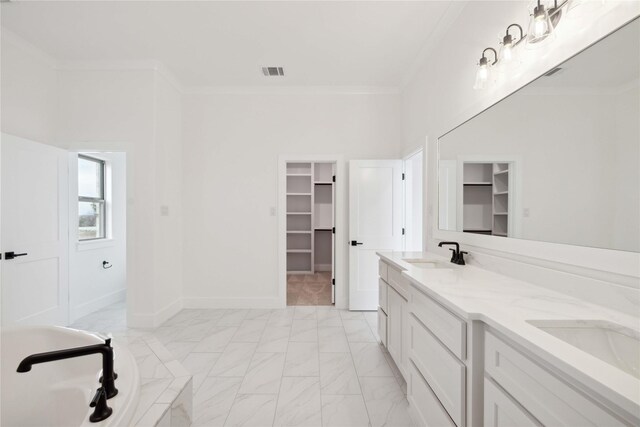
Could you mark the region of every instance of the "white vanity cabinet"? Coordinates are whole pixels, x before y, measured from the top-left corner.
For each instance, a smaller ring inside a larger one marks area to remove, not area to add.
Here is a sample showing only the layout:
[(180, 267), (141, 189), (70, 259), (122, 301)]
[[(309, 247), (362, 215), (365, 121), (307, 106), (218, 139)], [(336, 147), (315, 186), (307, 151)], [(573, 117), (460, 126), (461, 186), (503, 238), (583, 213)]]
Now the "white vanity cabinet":
[[(484, 390), (485, 402), (485, 409), (484, 413), (485, 425), (499, 425), (494, 422), (501, 412), (512, 418), (521, 420), (523, 425), (584, 426), (627, 426), (634, 425), (635, 421), (626, 421), (615, 414), (615, 410), (606, 407), (594, 397), (579, 390), (579, 386), (568, 383), (505, 340), (493, 333), (485, 330), (485, 386)], [(499, 385), (502, 390), (494, 385)], [(494, 407), (490, 406), (493, 401)]]
[(466, 383), (467, 368), (465, 363), (466, 355), (466, 322), (427, 295), (412, 286), (410, 290), (409, 319), (409, 362), (415, 370), (411, 379), (412, 383), (408, 387), (408, 399), (419, 418), (427, 419), (430, 404), (421, 399), (414, 392), (420, 389), (421, 380), (425, 382), (454, 425), (458, 427), (466, 427)]
[[(415, 423), (421, 426), (477, 427), (482, 426), (505, 427), (528, 426), (640, 426), (640, 408), (628, 410), (627, 402), (620, 401), (606, 389), (595, 388), (559, 365), (552, 356), (540, 351), (526, 334), (527, 330), (505, 324), (490, 315), (496, 308), (488, 304), (484, 311), (472, 312), (455, 302), (461, 290), (449, 293), (445, 289), (449, 282), (438, 278), (444, 274), (430, 276), (428, 269), (423, 273), (408, 266), (404, 274), (398, 267), (403, 260), (399, 254), (381, 255), (379, 314), (381, 339), (406, 380), (410, 413)], [(475, 292), (476, 282), (471, 280), (470, 289)], [(547, 352), (553, 354), (554, 347), (549, 347)], [(508, 308), (500, 308), (500, 315)], [(462, 305), (468, 301), (462, 297)], [(479, 314), (487, 317), (478, 319)]]
[(389, 286), (388, 293), (388, 313), (387, 334), (387, 349), (398, 367), (400, 366), (402, 358), (402, 322), (403, 312), (406, 308), (406, 302), (398, 292), (393, 288)]
[(379, 306), (378, 311), (379, 315), (378, 334), (382, 343), (388, 351), (404, 378), (407, 379), (408, 343), (407, 335), (408, 331), (407, 323), (408, 319), (408, 281), (397, 267), (390, 265), (381, 260), (379, 264)]

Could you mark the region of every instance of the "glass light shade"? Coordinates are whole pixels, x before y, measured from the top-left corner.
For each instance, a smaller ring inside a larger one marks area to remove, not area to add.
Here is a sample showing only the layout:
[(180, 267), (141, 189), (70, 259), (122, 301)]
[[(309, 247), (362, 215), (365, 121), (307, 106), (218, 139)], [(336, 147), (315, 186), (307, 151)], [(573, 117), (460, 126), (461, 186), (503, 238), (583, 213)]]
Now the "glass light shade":
[(500, 49), (499, 54), (498, 68), (500, 73), (508, 73), (512, 70), (520, 66), (521, 63), (519, 47), (515, 45), (516, 44), (512, 42), (503, 44)]
[(486, 88), (488, 84), (490, 73), (490, 65), (486, 62), (481, 62), (477, 71), (476, 76), (475, 83), (473, 87), (476, 90), (482, 90)]
[(529, 24), (527, 35), (527, 46), (530, 48), (538, 47), (543, 40), (549, 40), (549, 41), (555, 37), (553, 24), (551, 20), (548, 12), (543, 5), (540, 5), (535, 8)]

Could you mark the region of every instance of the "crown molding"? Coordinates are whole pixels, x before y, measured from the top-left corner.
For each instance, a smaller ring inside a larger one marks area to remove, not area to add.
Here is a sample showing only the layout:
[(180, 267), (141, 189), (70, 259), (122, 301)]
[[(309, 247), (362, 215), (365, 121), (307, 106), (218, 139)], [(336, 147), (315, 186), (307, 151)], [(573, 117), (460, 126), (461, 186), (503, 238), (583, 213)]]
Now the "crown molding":
[(161, 61), (153, 59), (141, 60), (81, 60), (59, 61), (54, 65), (57, 70), (74, 71), (132, 71), (141, 70), (154, 71), (168, 82), (177, 90), (183, 94), (183, 88), (180, 82), (175, 76)]
[(2, 43), (7, 42), (18, 47), (29, 54), (29, 55), (38, 60), (55, 69), (57, 62), (54, 57), (50, 56), (50, 55), (13, 32), (5, 27), (1, 27), (1, 33)]
[(292, 94), (322, 95), (329, 94), (370, 95), (396, 95), (400, 94), (400, 88), (391, 86), (271, 86), (254, 86), (203, 86), (187, 87), (183, 89), (183, 94), (281, 94), (285, 95)]

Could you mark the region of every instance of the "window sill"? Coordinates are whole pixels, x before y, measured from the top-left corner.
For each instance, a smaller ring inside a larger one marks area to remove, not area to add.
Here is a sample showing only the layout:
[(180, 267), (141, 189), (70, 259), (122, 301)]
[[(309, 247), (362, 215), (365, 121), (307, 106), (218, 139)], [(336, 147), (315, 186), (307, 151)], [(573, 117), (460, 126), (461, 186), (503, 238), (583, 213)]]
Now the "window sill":
[(78, 241), (76, 244), (77, 251), (95, 250), (104, 248), (113, 247), (117, 244), (115, 239), (107, 238), (109, 239), (102, 239), (82, 241)]

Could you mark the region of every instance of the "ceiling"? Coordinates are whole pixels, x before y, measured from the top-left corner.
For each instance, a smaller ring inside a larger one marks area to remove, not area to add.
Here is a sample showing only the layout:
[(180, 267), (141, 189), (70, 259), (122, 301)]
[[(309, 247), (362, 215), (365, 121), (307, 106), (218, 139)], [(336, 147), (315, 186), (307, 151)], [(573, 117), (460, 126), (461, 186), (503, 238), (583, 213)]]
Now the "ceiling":
[[(338, 86), (397, 87), (424, 56), (425, 50), (433, 41), (455, 2), (438, 1), (346, 2), (322, 1), (256, 2), (234, 1), (141, 1), (14, 2), (2, 3), (1, 25), (60, 61), (112, 61), (157, 60), (163, 63), (185, 87), (220, 86)], [(286, 77), (263, 77), (261, 66), (283, 66)]]

